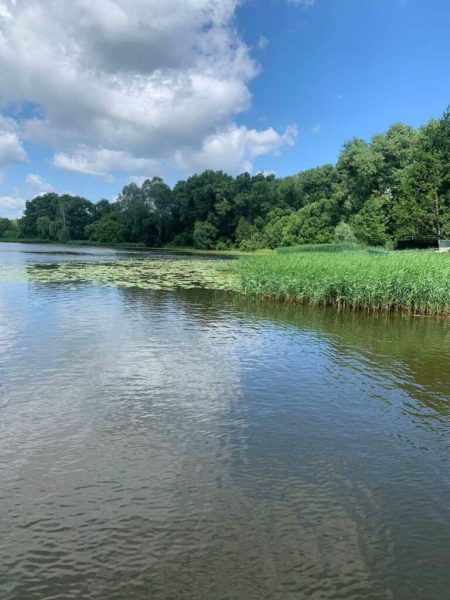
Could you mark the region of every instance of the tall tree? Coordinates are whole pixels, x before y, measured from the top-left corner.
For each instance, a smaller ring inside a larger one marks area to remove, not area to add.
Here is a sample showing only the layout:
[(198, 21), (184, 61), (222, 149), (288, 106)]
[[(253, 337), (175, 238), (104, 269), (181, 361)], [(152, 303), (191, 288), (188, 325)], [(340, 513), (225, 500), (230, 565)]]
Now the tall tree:
[(432, 120), (420, 130), (412, 161), (405, 170), (402, 187), (403, 198), (396, 211), (397, 223), (397, 234), (402, 235), (412, 235), (426, 237), (450, 237), (450, 112), (448, 108), (440, 120)]
[(149, 222), (155, 228), (156, 236), (151, 236), (151, 232), (147, 231), (147, 243), (154, 241), (157, 245), (161, 245), (168, 237), (174, 214), (174, 207), (172, 191), (164, 182), (160, 177), (153, 177), (155, 178), (145, 180), (142, 186), (141, 191), (146, 205), (150, 211), (151, 215)]

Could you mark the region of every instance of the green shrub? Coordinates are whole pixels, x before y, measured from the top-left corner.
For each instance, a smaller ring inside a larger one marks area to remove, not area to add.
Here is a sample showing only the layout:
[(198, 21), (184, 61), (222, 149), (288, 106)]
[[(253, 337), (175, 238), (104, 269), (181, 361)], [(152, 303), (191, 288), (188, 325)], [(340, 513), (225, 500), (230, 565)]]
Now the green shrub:
[(194, 247), (198, 249), (214, 249), (218, 234), (217, 228), (211, 223), (207, 222), (198, 222), (195, 224), (193, 236)]
[(107, 216), (85, 227), (85, 234), (89, 240), (106, 244), (117, 244), (123, 242), (123, 226), (110, 216)]
[(343, 244), (356, 243), (356, 237), (353, 230), (351, 226), (343, 221), (342, 221), (335, 227), (334, 234), (334, 241), (339, 244)]

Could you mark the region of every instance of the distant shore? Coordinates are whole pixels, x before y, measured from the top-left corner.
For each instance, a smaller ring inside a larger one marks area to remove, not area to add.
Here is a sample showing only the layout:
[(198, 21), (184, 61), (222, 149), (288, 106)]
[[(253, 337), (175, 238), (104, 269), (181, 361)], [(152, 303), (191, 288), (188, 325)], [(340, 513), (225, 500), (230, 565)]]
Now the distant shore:
[(45, 245), (51, 244), (55, 245), (104, 248), (110, 248), (116, 250), (130, 250), (150, 252), (169, 252), (175, 254), (198, 255), (224, 256), (233, 257), (260, 255), (266, 255), (274, 252), (269, 249), (265, 249), (252, 252), (247, 252), (237, 249), (226, 249), (222, 250), (210, 249), (198, 249), (191, 246), (171, 246), (157, 247), (147, 246), (141, 243), (131, 243), (107, 244), (86, 240), (71, 240), (66, 243), (50, 240), (22, 238), (0, 238), (0, 243), (40, 244)]

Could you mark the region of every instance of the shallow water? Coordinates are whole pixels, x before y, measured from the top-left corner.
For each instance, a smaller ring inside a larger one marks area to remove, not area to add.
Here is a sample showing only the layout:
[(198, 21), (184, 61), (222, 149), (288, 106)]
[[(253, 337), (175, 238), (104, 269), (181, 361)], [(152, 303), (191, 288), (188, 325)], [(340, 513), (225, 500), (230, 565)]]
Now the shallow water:
[[(66, 264), (132, 260), (128, 253), (82, 248), (83, 257), (63, 253), (71, 248), (0, 244), (0, 596), (1, 600), (56, 599), (309, 599), (446, 599), (450, 583), (448, 554), (449, 518), (450, 323), (446, 320), (362, 315), (251, 301), (221, 291), (181, 285), (175, 278), (166, 289), (143, 289), (91, 279), (76, 282), (36, 280), (34, 265)], [(26, 268), (29, 277), (1, 278), (1, 272)]]

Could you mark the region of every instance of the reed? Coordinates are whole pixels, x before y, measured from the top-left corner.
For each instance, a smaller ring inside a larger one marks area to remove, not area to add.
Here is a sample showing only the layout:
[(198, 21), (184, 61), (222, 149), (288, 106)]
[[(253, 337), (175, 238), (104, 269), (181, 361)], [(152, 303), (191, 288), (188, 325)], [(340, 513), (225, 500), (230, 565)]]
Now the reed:
[(428, 251), (395, 252), (383, 254), (370, 253), (366, 250), (348, 252), (334, 251), (281, 252), (276, 254), (242, 259), (236, 265), (241, 290), (246, 294), (266, 297), (289, 302), (299, 302), (316, 306), (323, 305), (371, 311), (398, 312), (427, 315), (450, 315), (450, 254), (446, 255)]
[(281, 247), (274, 250), (278, 254), (287, 254), (310, 253), (329, 253), (331, 252), (336, 253), (362, 251), (365, 247), (356, 243), (350, 243), (346, 244), (338, 243), (333, 244), (329, 243), (327, 244), (307, 244), (295, 246)]

